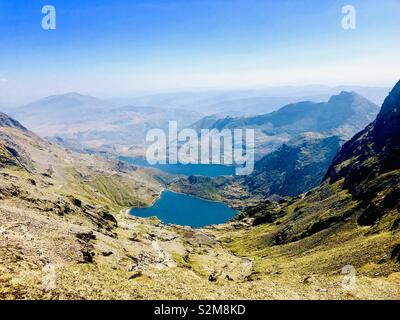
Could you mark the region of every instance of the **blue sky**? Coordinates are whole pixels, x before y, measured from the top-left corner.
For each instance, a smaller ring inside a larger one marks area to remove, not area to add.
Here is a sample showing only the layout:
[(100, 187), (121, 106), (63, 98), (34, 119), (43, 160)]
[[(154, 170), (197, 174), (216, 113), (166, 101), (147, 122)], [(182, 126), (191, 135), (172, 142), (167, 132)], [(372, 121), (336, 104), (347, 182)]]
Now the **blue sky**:
[[(80, 0), (0, 0), (0, 101), (29, 99), (56, 93), (75, 91), (107, 97), (142, 93), (199, 88), (245, 88), (280, 85), (317, 84), (338, 85), (342, 84), (391, 85), (399, 78), (400, 64), (399, 54), (400, 50), (400, 0), (345, 0), (275, 0)], [(41, 8), (49, 3), (57, 9), (57, 30), (45, 31), (41, 28)], [(357, 30), (345, 30), (341, 28), (341, 8), (348, 3), (357, 9)]]

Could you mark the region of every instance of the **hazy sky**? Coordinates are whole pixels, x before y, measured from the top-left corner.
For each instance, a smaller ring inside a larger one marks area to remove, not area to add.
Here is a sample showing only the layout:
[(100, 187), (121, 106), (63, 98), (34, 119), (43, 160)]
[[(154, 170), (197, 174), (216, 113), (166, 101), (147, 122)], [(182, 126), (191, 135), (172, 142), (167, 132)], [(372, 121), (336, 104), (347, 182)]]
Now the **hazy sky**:
[[(158, 91), (197, 88), (234, 88), (258, 86), (318, 84), (337, 85), (343, 84), (392, 85), (400, 78), (400, 0), (349, 0), (345, 1), (327, 0), (133, 0), (0, 0), (0, 104), (10, 101), (29, 99), (59, 93), (74, 91), (106, 97)], [(44, 31), (41, 26), (42, 6), (53, 4), (57, 11), (57, 30)], [(342, 6), (352, 4), (357, 10), (357, 30), (344, 30), (341, 26)]]

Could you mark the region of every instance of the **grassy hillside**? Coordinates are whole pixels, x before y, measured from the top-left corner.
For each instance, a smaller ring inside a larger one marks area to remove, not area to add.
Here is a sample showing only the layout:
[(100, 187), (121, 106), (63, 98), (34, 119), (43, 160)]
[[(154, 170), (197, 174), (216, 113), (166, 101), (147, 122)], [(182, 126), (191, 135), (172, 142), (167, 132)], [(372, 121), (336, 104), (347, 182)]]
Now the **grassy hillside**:
[(400, 119), (398, 110), (400, 106), (400, 81), (385, 101), (380, 113), (375, 121), (343, 146), (327, 173), (324, 182), (318, 187), (297, 198), (279, 203), (265, 202), (248, 209), (240, 218), (249, 220), (255, 226), (240, 231), (224, 232), (223, 240), (230, 249), (240, 255), (251, 255), (257, 262), (256, 272), (265, 273), (275, 266), (280, 269), (301, 272), (305, 274), (312, 272), (339, 274), (343, 265), (353, 265), (360, 274), (371, 276), (387, 276), (400, 271), (399, 257), (400, 237), (400, 219), (399, 215), (400, 203), (400, 165), (398, 161), (400, 146)]
[[(70, 152), (39, 138), (31, 132), (5, 124), (0, 129), (0, 299), (239, 299), (400, 299), (400, 270), (399, 191), (400, 168), (388, 160), (391, 154), (397, 155), (397, 138), (392, 136), (391, 116), (382, 119), (389, 131), (387, 136), (375, 135), (369, 139), (378, 121), (342, 148), (323, 184), (305, 194), (276, 202), (252, 197), (237, 182), (220, 179), (205, 181), (197, 177), (176, 180), (164, 175), (157, 178), (153, 172), (125, 165), (117, 161)], [(244, 210), (235, 221), (202, 229), (198, 229), (162, 224), (157, 218), (143, 219), (128, 216), (126, 206), (150, 204), (165, 184), (193, 193), (210, 197), (216, 195)], [(357, 286), (349, 290), (342, 286), (343, 276), (340, 271), (347, 265), (351, 265), (357, 270)], [(369, 175), (364, 174), (363, 168), (371, 169), (369, 159), (380, 169)], [(55, 273), (54, 286), (47, 286), (48, 269)], [(366, 150), (380, 151), (375, 156), (359, 157)], [(353, 177), (363, 177), (362, 184), (354, 183)], [(205, 189), (198, 186), (210, 186)]]

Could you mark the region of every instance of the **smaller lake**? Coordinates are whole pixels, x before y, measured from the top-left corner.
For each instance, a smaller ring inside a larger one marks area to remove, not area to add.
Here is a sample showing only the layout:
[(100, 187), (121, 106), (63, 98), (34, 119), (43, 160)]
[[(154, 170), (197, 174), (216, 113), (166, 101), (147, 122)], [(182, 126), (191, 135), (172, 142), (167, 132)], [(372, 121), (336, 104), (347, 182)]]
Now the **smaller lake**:
[(128, 157), (119, 157), (118, 159), (129, 163), (137, 166), (154, 168), (171, 174), (191, 176), (192, 175), (198, 175), (210, 177), (225, 176), (230, 176), (235, 175), (235, 167), (217, 164), (186, 164), (188, 165), (180, 164), (160, 164), (152, 165), (148, 163), (145, 159), (134, 158)]
[(165, 223), (169, 223), (196, 228), (202, 227), (213, 224), (219, 224), (224, 223), (230, 220), (236, 215), (235, 211), (224, 203), (206, 200), (191, 196), (168, 191), (164, 191), (159, 199), (155, 202), (153, 206), (146, 208), (135, 208), (130, 210), (130, 214), (139, 217), (147, 218), (155, 216)]

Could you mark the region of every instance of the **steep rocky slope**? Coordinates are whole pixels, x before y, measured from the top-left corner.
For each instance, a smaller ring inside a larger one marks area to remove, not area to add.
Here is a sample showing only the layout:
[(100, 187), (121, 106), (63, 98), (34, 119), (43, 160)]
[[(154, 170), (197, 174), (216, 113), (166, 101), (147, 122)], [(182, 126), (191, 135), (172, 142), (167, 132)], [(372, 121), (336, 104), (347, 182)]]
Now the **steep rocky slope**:
[(260, 195), (266, 197), (274, 195), (285, 196), (295, 196), (305, 192), (319, 185), (330, 164), (340, 148), (340, 138), (333, 136), (326, 136), (319, 134), (315, 134), (308, 133), (295, 138), (285, 144), (277, 150), (259, 160), (255, 165), (255, 169), (252, 174), (244, 178), (244, 185), (247, 186), (250, 193)]
[(64, 149), (39, 137), (26, 129), (16, 121), (9, 117), (5, 120), (7, 116), (3, 115), (3, 121), (0, 127), (0, 144), (2, 152), (1, 163), (15, 163), (15, 166), (4, 166), (4, 171), (22, 179), (28, 177), (36, 181), (36, 185), (40, 191), (54, 194), (67, 195), (74, 195), (83, 200), (87, 199), (106, 206), (109, 197), (115, 197), (116, 209), (124, 208), (128, 205), (151, 203), (153, 195), (157, 194), (161, 187), (151, 176), (149, 171), (128, 166), (121, 162), (106, 159), (90, 155), (81, 155)]
[(288, 201), (282, 201), (278, 203), (268, 201), (248, 209), (243, 218), (252, 218), (254, 228), (231, 233), (228, 237), (225, 229), (224, 234), (228, 246), (238, 253), (251, 252), (253, 257), (259, 261), (258, 270), (278, 265), (285, 270), (310, 271), (339, 273), (343, 265), (352, 265), (357, 269), (358, 273), (371, 276), (389, 276), (399, 271), (400, 219), (399, 213), (400, 205), (400, 164), (399, 160), (400, 134), (400, 119), (399, 115), (400, 101), (400, 81), (386, 99), (376, 120), (344, 145), (331, 166), (322, 184), (308, 193)]
[(400, 204), (399, 182), (400, 154), (400, 81), (393, 89), (385, 101), (375, 121), (344, 145), (325, 176), (325, 180), (332, 184), (344, 178), (343, 187), (348, 190), (364, 209), (358, 220), (362, 225), (374, 225), (384, 219), (386, 215), (398, 209)]
[(11, 118), (5, 114), (0, 112), (0, 126), (3, 127), (17, 128), (22, 130), (26, 130), (26, 128), (22, 126), (19, 122)]
[[(11, 124), (11, 119), (7, 119), (0, 128), (0, 279), (0, 299), (117, 299), (185, 299), (189, 298), (220, 299), (252, 298), (257, 299), (366, 299), (381, 298), (396, 299), (400, 297), (398, 254), (399, 230), (388, 223), (360, 226), (357, 222), (359, 200), (354, 200), (349, 190), (344, 189), (343, 179), (326, 183), (305, 195), (288, 201), (262, 203), (250, 209), (234, 222), (198, 230), (160, 223), (157, 219), (141, 219), (128, 216), (125, 207), (148, 204), (155, 199), (162, 188), (152, 171), (131, 167), (118, 162), (89, 155), (76, 154), (43, 140), (27, 130)], [(341, 267), (352, 263), (357, 269), (357, 287), (351, 290), (342, 287)], [(385, 173), (383, 179), (392, 189), (396, 186)], [(394, 209), (387, 214), (388, 221), (397, 214)]]
[[(53, 298), (69, 299), (106, 298), (182, 298), (190, 294), (209, 298), (208, 285), (220, 278), (229, 282), (244, 279), (249, 273), (249, 260), (235, 256), (212, 237), (203, 232), (182, 227), (164, 225), (156, 219), (137, 219), (127, 215), (127, 207), (148, 205), (158, 197), (162, 187), (153, 176), (153, 171), (128, 166), (116, 161), (70, 152), (44, 140), (24, 128), (6, 115), (2, 115), (0, 132), (0, 299)], [(197, 286), (194, 292), (184, 287), (184, 283)], [(54, 285), (47, 283), (53, 274), (55, 281)]]

